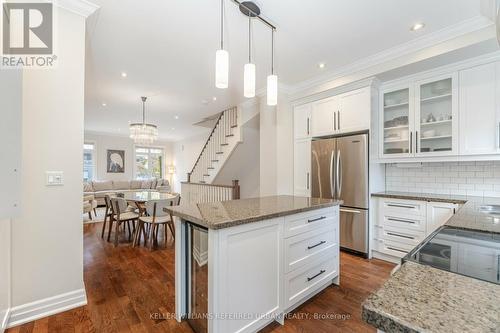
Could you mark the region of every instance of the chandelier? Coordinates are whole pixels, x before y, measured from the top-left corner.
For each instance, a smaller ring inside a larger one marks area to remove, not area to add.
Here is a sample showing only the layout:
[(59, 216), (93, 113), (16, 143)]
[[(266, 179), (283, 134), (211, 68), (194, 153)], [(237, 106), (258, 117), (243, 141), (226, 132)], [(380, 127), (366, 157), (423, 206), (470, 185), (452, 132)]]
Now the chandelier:
[(142, 123), (132, 123), (129, 125), (130, 131), (130, 138), (134, 140), (134, 143), (139, 144), (152, 144), (158, 137), (158, 129), (156, 125), (145, 123), (145, 104), (147, 97), (141, 97), (143, 105), (142, 112), (143, 117), (142, 118)]

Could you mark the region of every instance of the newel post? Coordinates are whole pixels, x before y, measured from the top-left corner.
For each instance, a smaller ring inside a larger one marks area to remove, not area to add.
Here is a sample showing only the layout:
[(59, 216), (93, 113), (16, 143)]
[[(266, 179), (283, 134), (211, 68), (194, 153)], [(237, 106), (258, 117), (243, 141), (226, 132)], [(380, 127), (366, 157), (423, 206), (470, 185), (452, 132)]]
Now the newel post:
[(232, 180), (232, 188), (233, 186), (232, 193), (232, 198), (233, 200), (237, 200), (240, 199), (240, 189), (239, 180)]

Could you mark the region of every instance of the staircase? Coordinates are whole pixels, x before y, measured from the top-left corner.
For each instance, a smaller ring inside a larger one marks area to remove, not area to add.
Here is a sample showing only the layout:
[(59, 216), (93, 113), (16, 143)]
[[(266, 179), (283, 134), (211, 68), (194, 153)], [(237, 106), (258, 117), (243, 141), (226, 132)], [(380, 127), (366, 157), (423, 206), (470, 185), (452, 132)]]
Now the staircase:
[(219, 172), (226, 161), (239, 143), (241, 143), (241, 129), (239, 123), (238, 108), (233, 107), (220, 113), (215, 125), (193, 167), (187, 178), (188, 183), (211, 184)]

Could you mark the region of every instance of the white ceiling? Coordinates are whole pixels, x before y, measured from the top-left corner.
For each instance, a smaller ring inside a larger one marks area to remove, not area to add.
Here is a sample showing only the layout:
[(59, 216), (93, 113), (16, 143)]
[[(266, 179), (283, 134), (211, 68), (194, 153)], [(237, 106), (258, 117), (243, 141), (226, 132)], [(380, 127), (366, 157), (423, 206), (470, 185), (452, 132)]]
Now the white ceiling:
[[(147, 103), (147, 120), (158, 124), (161, 139), (176, 140), (197, 134), (206, 130), (191, 125), (207, 116), (243, 101), (243, 66), (247, 59), (247, 33), (248, 22), (231, 0), (226, 0), (226, 45), (230, 55), (230, 87), (226, 91), (214, 87), (215, 52), (219, 45), (219, 0), (165, 0), (161, 1), (143, 0), (92, 0), (102, 7), (87, 20), (86, 92), (85, 103), (85, 130), (128, 135), (128, 121), (139, 121), (141, 116), (140, 95), (150, 96)], [(291, 85), (340, 68), (360, 59), (480, 15), (481, 0), (322, 0), (309, 1), (288, 0), (259, 0), (259, 4), (264, 16), (277, 26), (276, 41), (276, 69), (281, 83)], [(254, 21), (254, 61), (257, 66), (257, 90), (265, 88), (265, 79), (270, 69), (270, 30), (259, 22)], [(426, 28), (417, 32), (409, 32), (409, 26), (418, 21), (425, 22)], [(318, 62), (326, 63), (326, 69), (318, 69)], [(129, 74), (125, 79), (120, 76), (121, 71)]]

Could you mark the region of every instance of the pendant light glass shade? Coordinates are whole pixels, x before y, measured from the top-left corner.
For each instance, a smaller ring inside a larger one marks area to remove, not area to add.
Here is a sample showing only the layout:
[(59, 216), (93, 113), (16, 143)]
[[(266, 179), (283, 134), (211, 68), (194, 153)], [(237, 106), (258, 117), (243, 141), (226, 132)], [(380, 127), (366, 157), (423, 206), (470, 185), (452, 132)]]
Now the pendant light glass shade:
[(225, 50), (221, 49), (216, 51), (216, 87), (222, 89), (228, 88), (229, 63), (229, 53)]
[(248, 63), (244, 65), (244, 96), (248, 98), (252, 98), (255, 97), (256, 72), (256, 68), (254, 63)]
[(269, 75), (267, 78), (267, 105), (272, 106), (273, 106), (277, 105), (278, 87), (278, 79), (277, 75)]

